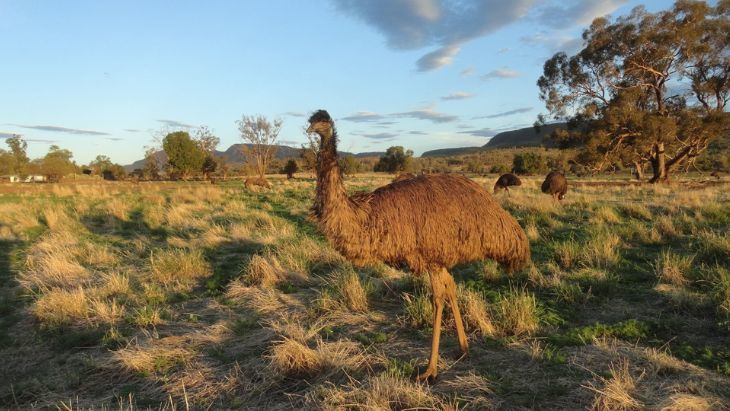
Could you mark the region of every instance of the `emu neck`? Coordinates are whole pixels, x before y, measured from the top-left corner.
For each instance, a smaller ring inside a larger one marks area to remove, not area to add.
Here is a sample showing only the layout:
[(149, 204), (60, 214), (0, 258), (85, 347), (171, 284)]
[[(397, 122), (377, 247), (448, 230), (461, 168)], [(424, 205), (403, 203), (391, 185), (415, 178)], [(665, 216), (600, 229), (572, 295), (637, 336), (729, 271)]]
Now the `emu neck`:
[(345, 189), (341, 170), (337, 160), (337, 133), (333, 128), (331, 137), (323, 137), (322, 140), (317, 163), (317, 184), (315, 206), (315, 213), (327, 229), (328, 222), (337, 224), (339, 227), (341, 218), (351, 218), (354, 213), (354, 206), (347, 196)]

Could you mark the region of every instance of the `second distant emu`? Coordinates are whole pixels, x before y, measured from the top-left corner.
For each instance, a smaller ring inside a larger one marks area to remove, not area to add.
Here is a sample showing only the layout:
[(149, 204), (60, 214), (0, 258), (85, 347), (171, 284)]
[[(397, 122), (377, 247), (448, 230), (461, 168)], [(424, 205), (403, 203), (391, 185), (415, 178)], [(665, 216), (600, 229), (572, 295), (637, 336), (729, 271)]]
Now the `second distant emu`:
[(515, 175), (510, 173), (506, 173), (501, 175), (496, 182), (493, 189), (495, 195), (499, 189), (504, 189), (508, 194), (509, 192), (508, 186), (521, 186), (521, 180)]
[(568, 187), (566, 179), (562, 172), (556, 171), (551, 171), (546, 177), (541, 187), (541, 192), (552, 195), (554, 199), (562, 200), (567, 192)]

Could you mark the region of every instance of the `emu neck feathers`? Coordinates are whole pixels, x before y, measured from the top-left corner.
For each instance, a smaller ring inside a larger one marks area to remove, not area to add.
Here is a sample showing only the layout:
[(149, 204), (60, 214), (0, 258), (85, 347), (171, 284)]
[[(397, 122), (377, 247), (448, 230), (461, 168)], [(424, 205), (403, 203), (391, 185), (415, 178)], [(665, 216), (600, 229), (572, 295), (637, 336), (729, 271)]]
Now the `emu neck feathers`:
[(328, 237), (348, 235), (347, 231), (351, 231), (356, 229), (360, 220), (357, 216), (362, 214), (357, 212), (357, 206), (346, 194), (341, 170), (337, 160), (337, 133), (333, 128), (332, 137), (323, 138), (317, 160), (317, 183), (314, 213)]

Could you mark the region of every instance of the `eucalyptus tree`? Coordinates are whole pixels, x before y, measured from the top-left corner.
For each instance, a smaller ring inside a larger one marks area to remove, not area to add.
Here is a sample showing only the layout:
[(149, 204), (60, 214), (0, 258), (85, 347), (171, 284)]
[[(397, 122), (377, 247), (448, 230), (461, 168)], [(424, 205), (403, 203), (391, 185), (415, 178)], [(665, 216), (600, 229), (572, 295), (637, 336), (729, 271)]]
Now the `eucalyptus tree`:
[(568, 120), (569, 130), (555, 132), (553, 136), (562, 146), (582, 146), (577, 160), (597, 172), (616, 162), (633, 163), (640, 171), (647, 162), (654, 172), (650, 182), (667, 182), (671, 172), (681, 165), (691, 164), (713, 139), (728, 132), (730, 121), (726, 110), (730, 94), (730, 22), (730, 0), (721, 0), (713, 7), (704, 2), (680, 0), (669, 10), (651, 13), (640, 7), (612, 22), (605, 18), (597, 18), (583, 34), (583, 49), (571, 57), (561, 51), (545, 62), (543, 74), (539, 79), (540, 96), (553, 119)]

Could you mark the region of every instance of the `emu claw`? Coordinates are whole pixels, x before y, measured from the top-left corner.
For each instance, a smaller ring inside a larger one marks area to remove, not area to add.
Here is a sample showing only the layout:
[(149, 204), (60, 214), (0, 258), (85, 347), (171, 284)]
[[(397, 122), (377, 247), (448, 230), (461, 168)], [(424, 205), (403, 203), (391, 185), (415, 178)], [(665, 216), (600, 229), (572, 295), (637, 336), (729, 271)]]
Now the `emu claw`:
[(423, 382), (430, 383), (428, 384), (435, 382), (435, 381), (437, 377), (437, 371), (434, 369), (428, 369), (423, 373), (419, 374), (416, 378), (416, 381), (420, 383)]

